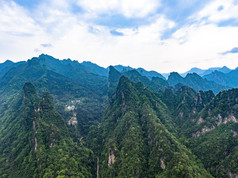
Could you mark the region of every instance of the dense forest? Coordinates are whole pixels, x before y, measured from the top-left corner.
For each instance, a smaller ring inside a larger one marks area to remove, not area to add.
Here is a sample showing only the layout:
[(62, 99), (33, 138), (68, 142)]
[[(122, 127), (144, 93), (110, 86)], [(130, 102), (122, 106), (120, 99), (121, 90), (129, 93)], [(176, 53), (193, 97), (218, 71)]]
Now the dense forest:
[(154, 71), (147, 71), (141, 68), (135, 69), (131, 67), (117, 66), (111, 66), (104, 68), (89, 62), (78, 63), (69, 59), (65, 60), (58, 60), (51, 56), (43, 54), (26, 61), (15, 63), (10, 61), (0, 64), (0, 177), (27, 177), (42, 177), (46, 178), (55, 177), (139, 177), (196, 177), (200, 178), (209, 177), (223, 177), (238, 178), (238, 94), (237, 69), (224, 73), (220, 71), (214, 71), (201, 75), (194, 73), (188, 73), (185, 77), (173, 71), (167, 78)]

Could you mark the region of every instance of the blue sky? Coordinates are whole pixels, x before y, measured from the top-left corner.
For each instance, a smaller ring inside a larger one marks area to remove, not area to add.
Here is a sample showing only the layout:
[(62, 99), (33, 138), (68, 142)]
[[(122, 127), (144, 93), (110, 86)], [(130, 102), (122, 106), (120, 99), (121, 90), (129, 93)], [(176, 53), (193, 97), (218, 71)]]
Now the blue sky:
[(148, 70), (155, 70), (162, 73), (174, 71), (183, 72), (193, 67), (206, 68), (225, 65), (231, 68), (238, 67), (238, 37), (238, 0), (232, 0), (150, 0), (41, 0), (0, 0), (0, 62), (10, 59), (14, 61), (25, 60), (42, 53), (46, 53), (60, 59), (69, 58), (80, 61), (89, 60), (102, 66), (121, 64), (136, 67), (142, 67)]

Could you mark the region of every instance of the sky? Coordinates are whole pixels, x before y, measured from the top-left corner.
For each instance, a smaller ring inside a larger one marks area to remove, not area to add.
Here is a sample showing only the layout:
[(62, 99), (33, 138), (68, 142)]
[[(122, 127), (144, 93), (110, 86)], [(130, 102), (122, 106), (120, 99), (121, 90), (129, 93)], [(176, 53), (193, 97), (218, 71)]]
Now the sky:
[(193, 67), (197, 67), (205, 69), (211, 67), (219, 67), (226, 66), (233, 69), (238, 66), (238, 0), (121, 0), (12, 0), (0, 0), (0, 63), (8, 59), (15, 62), (26, 60), (44, 53), (59, 59), (69, 59), (81, 61), (90, 61), (104, 67), (120, 64), (127, 66), (138, 67), (142, 67), (148, 70), (153, 70), (163, 73), (175, 71), (180, 72), (184, 72)]

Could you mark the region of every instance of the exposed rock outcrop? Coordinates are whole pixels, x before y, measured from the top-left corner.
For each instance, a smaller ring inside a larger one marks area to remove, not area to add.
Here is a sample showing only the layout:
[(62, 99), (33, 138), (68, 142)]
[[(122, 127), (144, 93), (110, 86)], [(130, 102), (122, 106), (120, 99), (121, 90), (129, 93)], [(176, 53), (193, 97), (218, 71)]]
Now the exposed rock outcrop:
[(108, 164), (109, 168), (113, 163), (114, 165), (115, 160), (115, 156), (112, 150), (110, 148), (108, 160)]
[(160, 160), (161, 164), (162, 165), (160, 165), (163, 170), (166, 168), (164, 161), (164, 159), (162, 157)]
[(37, 138), (35, 136), (35, 152), (37, 152), (37, 146), (38, 146), (37, 142)]
[(203, 118), (201, 117), (200, 117), (197, 122), (197, 126), (198, 125), (204, 122)]
[(197, 131), (196, 133), (192, 133), (193, 138), (194, 137), (198, 137), (202, 135), (207, 132), (211, 131), (211, 130), (215, 129), (215, 127), (213, 124), (212, 127), (209, 128), (208, 126), (204, 126), (201, 131)]
[(69, 121), (68, 120), (68, 125), (76, 125), (78, 123), (77, 118), (75, 112)]

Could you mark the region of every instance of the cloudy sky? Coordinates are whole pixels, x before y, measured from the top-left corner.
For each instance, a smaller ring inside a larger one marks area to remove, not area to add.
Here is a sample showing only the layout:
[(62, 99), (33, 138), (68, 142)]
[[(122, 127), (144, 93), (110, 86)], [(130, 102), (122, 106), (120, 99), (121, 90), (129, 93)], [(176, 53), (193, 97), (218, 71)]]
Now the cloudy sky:
[(118, 64), (129, 65), (133, 67), (142, 67), (148, 70), (155, 70), (162, 73), (174, 71), (183, 72), (193, 67), (206, 68), (225, 65), (231, 68), (238, 67), (238, 0), (121, 0), (13, 0), (0, 0), (0, 63), (8, 59), (15, 61), (26, 60), (42, 53), (48, 54), (60, 59), (69, 58), (81, 62), (85, 60), (93, 62), (105, 67), (109, 65), (114, 65)]

